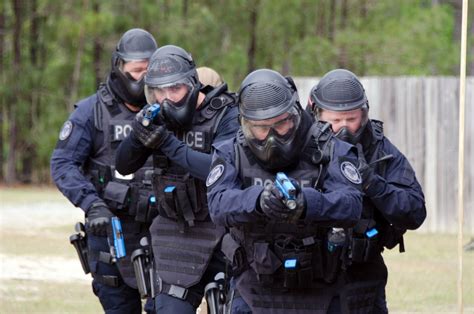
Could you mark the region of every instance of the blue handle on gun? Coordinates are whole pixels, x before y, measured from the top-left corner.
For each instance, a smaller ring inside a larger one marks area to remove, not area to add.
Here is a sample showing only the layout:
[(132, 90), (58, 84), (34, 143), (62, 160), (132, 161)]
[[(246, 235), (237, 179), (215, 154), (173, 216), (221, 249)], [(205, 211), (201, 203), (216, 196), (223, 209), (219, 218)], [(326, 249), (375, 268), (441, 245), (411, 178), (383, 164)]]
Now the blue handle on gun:
[(296, 190), (295, 186), (294, 186), (286, 175), (286, 174), (282, 172), (277, 172), (276, 177), (275, 184), (277, 187), (282, 193), (284, 197), (286, 206), (290, 209), (294, 209), (296, 208), (296, 204), (295, 200), (296, 196)]
[(122, 229), (121, 223), (118, 217), (112, 217), (111, 219), (112, 231), (113, 233), (114, 247), (115, 258), (118, 259), (122, 258), (126, 256), (125, 244)]
[(152, 105), (145, 110), (142, 122), (142, 125), (146, 127), (151, 124), (152, 120), (153, 121), (160, 111), (160, 105), (157, 103), (156, 103)]

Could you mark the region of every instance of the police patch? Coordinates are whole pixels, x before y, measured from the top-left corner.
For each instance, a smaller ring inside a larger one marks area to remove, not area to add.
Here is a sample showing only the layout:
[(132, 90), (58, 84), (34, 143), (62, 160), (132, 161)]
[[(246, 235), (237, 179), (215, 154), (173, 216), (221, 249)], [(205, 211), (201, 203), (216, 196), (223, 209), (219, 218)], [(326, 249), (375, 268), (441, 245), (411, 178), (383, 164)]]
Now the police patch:
[(59, 138), (60, 140), (64, 140), (68, 138), (72, 132), (73, 126), (72, 122), (68, 120), (68, 121), (65, 122), (62, 127), (59, 134)]
[(351, 182), (355, 184), (360, 184), (362, 183), (362, 179), (360, 174), (356, 167), (352, 163), (348, 161), (345, 161), (341, 163), (340, 168), (343, 175)]
[(220, 164), (218, 164), (211, 170), (207, 178), (206, 183), (206, 187), (209, 187), (215, 183), (222, 175), (224, 171), (224, 165)]

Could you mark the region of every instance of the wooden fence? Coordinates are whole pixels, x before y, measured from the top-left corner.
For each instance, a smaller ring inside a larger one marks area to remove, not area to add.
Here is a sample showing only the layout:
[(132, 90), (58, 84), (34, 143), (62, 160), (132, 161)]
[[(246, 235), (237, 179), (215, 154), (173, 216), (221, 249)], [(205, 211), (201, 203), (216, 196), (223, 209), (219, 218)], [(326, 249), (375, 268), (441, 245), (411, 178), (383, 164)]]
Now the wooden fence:
[[(384, 121), (385, 134), (406, 156), (416, 171), (418, 179), (424, 190), (427, 209), (427, 218), (420, 230), (427, 232), (457, 232), (457, 176), (458, 148), (459, 108), (459, 79), (455, 77), (362, 77), (361, 81), (365, 88), (370, 106), (369, 117)], [(464, 200), (464, 232), (474, 235), (474, 77), (468, 77), (466, 84), (465, 149)], [(318, 82), (318, 78), (301, 78), (294, 78), (299, 91), (301, 103), (305, 105), (311, 88)]]

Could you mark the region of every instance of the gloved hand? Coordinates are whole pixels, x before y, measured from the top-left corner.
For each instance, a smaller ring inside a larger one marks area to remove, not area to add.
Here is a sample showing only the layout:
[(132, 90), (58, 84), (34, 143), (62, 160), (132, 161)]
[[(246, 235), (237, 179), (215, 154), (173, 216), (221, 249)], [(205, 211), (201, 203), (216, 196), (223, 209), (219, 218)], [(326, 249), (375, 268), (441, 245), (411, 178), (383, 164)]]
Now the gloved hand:
[(270, 220), (279, 221), (294, 222), (299, 219), (306, 208), (306, 200), (302, 191), (298, 183), (294, 180), (290, 179), (296, 189), (296, 207), (293, 209), (289, 209), (285, 202), (283, 193), (280, 191), (274, 183), (266, 185), (259, 197), (259, 205), (261, 210)]
[(147, 105), (139, 112), (137, 114), (135, 118), (132, 122), (132, 127), (134, 134), (142, 144), (146, 147), (153, 149), (158, 149), (163, 143), (169, 135), (165, 125), (162, 123), (160, 124), (152, 123), (145, 127), (143, 124), (143, 120), (145, 111), (149, 105)]
[(364, 191), (366, 191), (372, 183), (376, 180), (377, 176), (373, 167), (368, 164), (365, 158), (362, 146), (359, 142), (356, 146), (358, 151), (358, 163), (359, 161), (358, 170), (362, 179), (362, 187)]
[(107, 228), (110, 223), (110, 218), (114, 216), (104, 202), (99, 202), (92, 204), (92, 205), (87, 212), (88, 223), (89, 229), (93, 235), (98, 236), (107, 236)]

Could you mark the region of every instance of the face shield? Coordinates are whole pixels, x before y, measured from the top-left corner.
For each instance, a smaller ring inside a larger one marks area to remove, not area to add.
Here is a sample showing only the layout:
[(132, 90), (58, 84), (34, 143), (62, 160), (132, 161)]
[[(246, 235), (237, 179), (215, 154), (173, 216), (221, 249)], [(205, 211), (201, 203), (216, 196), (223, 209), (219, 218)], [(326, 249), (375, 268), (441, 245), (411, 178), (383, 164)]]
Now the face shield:
[(274, 118), (263, 120), (251, 120), (241, 117), (242, 131), (251, 150), (255, 155), (263, 167), (270, 170), (278, 169), (282, 169), (292, 164), (298, 159), (297, 156), (305, 137), (300, 134), (301, 124), (301, 113), (296, 107), (292, 107), (290, 110)]
[(154, 86), (145, 85), (145, 95), (148, 103), (151, 104), (158, 103), (162, 107), (160, 112), (168, 128), (176, 130), (186, 130), (191, 127), (197, 104), (197, 100), (199, 92), (199, 88), (193, 85), (189, 78), (184, 78), (175, 82)]
[(295, 131), (298, 127), (301, 120), (301, 116), (294, 106), (289, 111), (274, 118), (270, 119), (255, 121), (257, 120), (250, 120), (242, 117), (241, 120), (242, 128), (245, 138), (250, 141), (253, 141), (259, 145), (265, 145), (265, 142), (271, 137), (273, 137), (283, 144), (287, 143), (293, 139), (296, 133)]

